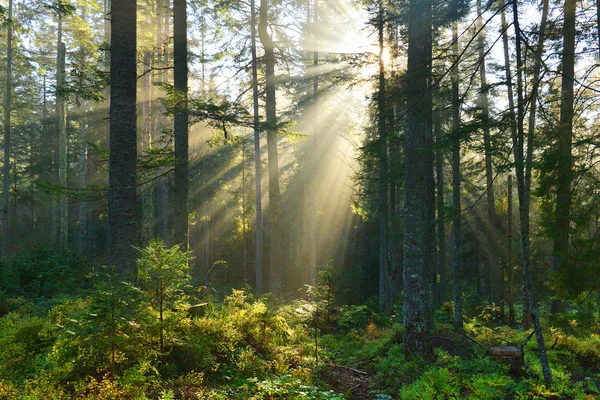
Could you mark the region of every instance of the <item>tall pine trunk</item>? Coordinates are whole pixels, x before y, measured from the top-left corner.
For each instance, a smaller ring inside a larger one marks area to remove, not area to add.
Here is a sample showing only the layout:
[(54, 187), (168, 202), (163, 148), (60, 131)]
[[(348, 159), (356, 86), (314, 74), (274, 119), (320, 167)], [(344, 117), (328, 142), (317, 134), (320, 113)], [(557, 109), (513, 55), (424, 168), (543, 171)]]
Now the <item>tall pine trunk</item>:
[[(158, 181), (156, 192), (156, 203), (157, 211), (156, 215), (157, 221), (157, 234), (165, 243), (169, 243), (171, 235), (170, 232), (171, 207), (169, 203), (169, 174)], [(159, 56), (159, 62), (161, 62), (161, 67), (165, 69), (161, 74), (161, 82), (165, 84), (169, 83), (169, 76), (168, 72), (169, 60), (169, 47), (170, 25), (170, 0), (158, 0), (162, 2), (160, 9), (164, 14), (159, 16), (164, 19), (164, 23), (162, 27), (162, 32), (159, 39), (159, 47), (162, 50)]]
[[(78, 172), (79, 188), (85, 188), (87, 184), (88, 164), (87, 143), (86, 145), (85, 136), (87, 122), (83, 114), (83, 108), (79, 127), (79, 142), (78, 167)], [(80, 201), (78, 205), (78, 215), (77, 234), (78, 238), (77, 242), (79, 251), (84, 255), (88, 249), (88, 203), (85, 201)]]
[(390, 304), (388, 301), (389, 279), (388, 272), (388, 244), (387, 229), (388, 221), (387, 180), (387, 141), (385, 125), (386, 114), (385, 93), (385, 67), (383, 58), (384, 48), (384, 14), (383, 1), (379, 0), (378, 5), (378, 27), (379, 61), (378, 88), (377, 101), (378, 113), (377, 132), (378, 130), (379, 152), (378, 172), (379, 184), (378, 208), (379, 232), (379, 304), (381, 312), (388, 314)]
[(317, 266), (317, 238), (316, 234), (317, 226), (317, 169), (316, 165), (317, 153), (318, 113), (318, 101), (319, 73), (318, 68), (319, 62), (318, 41), (316, 28), (318, 23), (318, 0), (314, 0), (314, 14), (312, 28), (314, 52), (313, 50), (313, 83), (312, 106), (315, 114), (313, 122), (314, 123), (313, 132), (311, 139), (311, 173), (310, 182), (311, 180), (310, 195), (311, 202), (310, 211), (310, 219), (309, 268), (309, 284), (315, 286)]
[(497, 250), (498, 246), (498, 242), (495, 237), (498, 225), (495, 207), (494, 184), (492, 154), (492, 148), (489, 123), (489, 108), (488, 91), (486, 75), (485, 50), (485, 38), (483, 30), (481, 0), (477, 0), (477, 11), (478, 15), (476, 28), (479, 33), (478, 38), (480, 89), (480, 104), (482, 111), (482, 124), (484, 141), (485, 157), (486, 183), (486, 190), (488, 221), (487, 232), (488, 256), (488, 264), (490, 277), (489, 294), (489, 303), (501, 308), (500, 309), (500, 316), (504, 316), (504, 291), (503, 272), (499, 263)]
[(6, 259), (8, 255), (9, 219), (9, 202), (10, 168), (11, 140), (11, 106), (12, 84), (12, 34), (13, 0), (9, 0), (7, 31), (7, 51), (6, 88), (4, 106), (4, 140), (3, 177), (2, 208), (2, 225), (1, 252), (2, 260)]
[(279, 179), (277, 136), (277, 130), (274, 126), (276, 122), (275, 72), (275, 58), (273, 41), (268, 32), (268, 0), (261, 0), (259, 20), (259, 37), (265, 51), (264, 60), (265, 64), (266, 104), (267, 141), (268, 153), (269, 200), (270, 242), (269, 246), (270, 256), (269, 268), (270, 272), (270, 291), (279, 295), (282, 284), (281, 277), (282, 246), (281, 217), (281, 206)]
[(136, 3), (128, 0), (113, 0), (111, 6), (111, 85), (110, 108), (110, 145), (108, 207), (108, 265), (126, 279), (133, 280), (136, 274), (136, 250), (138, 234), (136, 212), (136, 171), (137, 149), (136, 114), (136, 46), (137, 42), (136, 15)]
[(175, 147), (174, 192), (174, 242), (182, 245), (182, 250), (187, 251), (189, 243), (188, 232), (188, 150), (189, 146), (188, 129), (188, 114), (187, 105), (188, 83), (187, 50), (187, 23), (186, 0), (174, 0), (173, 6), (174, 48), (174, 83), (178, 98), (177, 111), (175, 115), (174, 129)]
[[(562, 81), (559, 125), (557, 130), (556, 151), (556, 164), (557, 176), (556, 199), (553, 232), (553, 265), (555, 273), (563, 273), (568, 258), (570, 223), (570, 211), (572, 198), (571, 191), (571, 183), (573, 179), (573, 159), (572, 155), (573, 123), (575, 49), (576, 0), (565, 0), (564, 7), (563, 40), (562, 69)], [(566, 303), (555, 298), (552, 302), (551, 312), (554, 314), (566, 311)]]
[(428, 84), (431, 74), (431, 33), (432, 25), (430, 0), (411, 0), (409, 11), (407, 79), (406, 90), (408, 110), (406, 120), (405, 155), (406, 159), (405, 182), (404, 250), (403, 277), (404, 330), (403, 345), (403, 353), (408, 354), (423, 354), (426, 346), (426, 283), (424, 274), (426, 270), (424, 265), (425, 255), (426, 225), (425, 186), (427, 182), (427, 165), (421, 152), (426, 142), (426, 130), (432, 126), (427, 122), (431, 117), (431, 105), (427, 99)]
[[(62, 188), (66, 188), (67, 184), (67, 170), (68, 166), (67, 159), (67, 148), (66, 115), (66, 101), (62, 94), (57, 92), (56, 99), (56, 116), (57, 122), (58, 152), (58, 183)], [(56, 79), (57, 86), (57, 91), (64, 88), (65, 82), (65, 65), (66, 49), (65, 45), (62, 41), (62, 15), (59, 9), (58, 16), (57, 62)], [(68, 246), (68, 207), (67, 196), (61, 193), (59, 202), (58, 223), (58, 240), (57, 244), (64, 249)]]
[(513, 203), (512, 194), (513, 186), (512, 175), (508, 175), (508, 185), (507, 202), (508, 206), (507, 213), (507, 247), (508, 251), (507, 262), (507, 298), (509, 313), (508, 322), (511, 327), (515, 324), (514, 298), (513, 277), (514, 277), (513, 254), (513, 237), (512, 233), (513, 229)]
[(529, 303), (531, 318), (533, 323), (539, 350), (544, 380), (549, 387), (552, 383), (552, 377), (548, 361), (538, 310), (538, 306), (531, 268), (530, 257), (530, 220), (529, 216), (530, 200), (530, 181), (526, 180), (527, 173), (523, 168), (530, 169), (533, 150), (533, 135), (530, 131), (527, 138), (527, 155), (524, 157), (524, 129), (523, 124), (525, 112), (525, 104), (523, 94), (524, 87), (523, 82), (523, 64), (521, 56), (521, 32), (519, 27), (518, 10), (516, 1), (513, 5), (513, 25), (515, 30), (517, 67), (517, 134), (515, 139), (513, 136), (513, 148), (517, 181), (520, 221), (523, 277), (526, 295)]
[(460, 139), (458, 131), (460, 127), (460, 113), (459, 82), (458, 23), (456, 19), (457, 9), (458, 9), (457, 0), (453, 0), (453, 6), (452, 39), (453, 69), (451, 73), (452, 89), (452, 131), (455, 138), (452, 147), (452, 178), (453, 218), (452, 231), (453, 253), (453, 289), (454, 311), (454, 328), (461, 331), (463, 327), (462, 314), (462, 284), (461, 269), (462, 265), (461, 248), (461, 195), (460, 191), (461, 183), (460, 156)]
[[(144, 68), (142, 82), (142, 145), (141, 147), (142, 153), (149, 151), (152, 147), (151, 99), (152, 81), (151, 69), (152, 55), (149, 51), (144, 54)], [(142, 212), (141, 242), (141, 246), (146, 246), (153, 236), (153, 220), (154, 212), (152, 191), (153, 193), (153, 184), (146, 184), (141, 187), (142, 205), (141, 214)], [(144, 181), (148, 175), (142, 175)]]
[[(437, 267), (439, 278), (438, 295), (437, 299), (439, 304), (443, 304), (446, 300), (447, 285), (446, 266), (446, 239), (445, 232), (446, 228), (445, 221), (445, 203), (444, 194), (445, 190), (444, 167), (444, 156), (442, 148), (440, 145), (443, 139), (441, 111), (438, 111), (433, 125), (434, 133), (434, 137), (438, 145), (435, 154), (436, 182), (437, 226), (438, 244)], [(437, 89), (435, 95), (440, 94)], [(436, 89), (440, 86), (436, 85)]]
[(255, 244), (255, 290), (257, 298), (263, 294), (263, 270), (262, 266), (263, 232), (262, 203), (261, 176), (261, 156), (260, 139), (259, 116), (259, 104), (258, 81), (256, 41), (256, 19), (255, 0), (251, 0), (251, 40), (252, 46), (251, 50), (252, 62), (252, 80), (253, 102), (254, 157), (255, 171), (255, 205), (256, 213)]

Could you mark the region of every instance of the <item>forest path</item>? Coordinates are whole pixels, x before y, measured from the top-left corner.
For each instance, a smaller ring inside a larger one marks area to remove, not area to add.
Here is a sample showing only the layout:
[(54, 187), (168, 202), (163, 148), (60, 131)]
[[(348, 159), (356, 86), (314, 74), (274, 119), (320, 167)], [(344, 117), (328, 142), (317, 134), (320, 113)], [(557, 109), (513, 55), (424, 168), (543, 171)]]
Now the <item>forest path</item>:
[(324, 378), (334, 392), (343, 393), (349, 400), (370, 400), (375, 399), (375, 395), (369, 393), (370, 375), (365, 372), (357, 370), (353, 368), (335, 365), (328, 365), (324, 372)]

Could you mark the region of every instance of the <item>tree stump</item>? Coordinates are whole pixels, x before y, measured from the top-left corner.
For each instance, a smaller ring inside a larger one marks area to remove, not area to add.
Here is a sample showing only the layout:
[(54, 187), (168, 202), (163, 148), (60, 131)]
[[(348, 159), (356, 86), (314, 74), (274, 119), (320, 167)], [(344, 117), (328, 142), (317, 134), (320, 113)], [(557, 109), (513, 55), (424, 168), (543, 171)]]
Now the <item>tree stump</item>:
[(488, 349), (487, 354), (494, 359), (510, 365), (513, 372), (519, 372), (523, 369), (524, 365), (524, 355), (523, 351), (520, 347), (514, 346), (493, 346)]

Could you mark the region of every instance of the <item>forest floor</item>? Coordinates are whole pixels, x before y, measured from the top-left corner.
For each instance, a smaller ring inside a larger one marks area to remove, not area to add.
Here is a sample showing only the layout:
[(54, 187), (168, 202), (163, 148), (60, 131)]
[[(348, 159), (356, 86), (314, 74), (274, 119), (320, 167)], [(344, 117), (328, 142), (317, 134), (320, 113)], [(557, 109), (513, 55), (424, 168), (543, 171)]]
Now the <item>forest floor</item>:
[[(495, 320), (496, 311), (473, 305), (479, 314), (465, 316), (463, 333), (452, 330), (452, 303), (445, 303), (436, 313), (436, 330), (430, 334), (426, 355), (404, 356), (402, 345), (401, 309), (389, 317), (378, 313), (376, 300), (360, 305), (338, 305), (328, 287), (318, 287), (313, 299), (284, 301), (267, 296), (257, 299), (248, 291), (231, 289), (212, 290), (183, 284), (181, 279), (174, 279), (159, 293), (153, 277), (159, 269), (149, 263), (137, 286), (116, 282), (100, 272), (86, 276), (87, 266), (82, 263), (80, 273), (74, 274), (73, 261), (51, 258), (58, 266), (39, 283), (37, 267), (42, 254), (33, 259), (29, 256), (13, 266), (21, 275), (9, 275), (0, 271), (0, 400), (75, 399), (107, 400), (136, 399), (166, 400), (183, 399), (223, 400), (329, 400), (546, 399), (600, 400), (600, 316), (598, 310), (585, 314), (573, 309), (552, 326), (544, 319), (546, 344), (554, 381), (550, 388), (544, 384), (535, 340), (528, 341), (524, 348), (525, 367), (515, 372), (510, 366), (489, 357), (487, 349), (496, 344), (521, 344), (531, 333)], [(184, 260), (171, 250), (156, 248), (150, 251)]]
[(321, 370), (323, 380), (326, 382), (329, 387), (337, 393), (344, 394), (348, 400), (371, 400), (375, 398), (375, 396), (370, 390), (370, 381), (372, 376), (369, 373), (352, 368), (334, 365), (328, 365)]

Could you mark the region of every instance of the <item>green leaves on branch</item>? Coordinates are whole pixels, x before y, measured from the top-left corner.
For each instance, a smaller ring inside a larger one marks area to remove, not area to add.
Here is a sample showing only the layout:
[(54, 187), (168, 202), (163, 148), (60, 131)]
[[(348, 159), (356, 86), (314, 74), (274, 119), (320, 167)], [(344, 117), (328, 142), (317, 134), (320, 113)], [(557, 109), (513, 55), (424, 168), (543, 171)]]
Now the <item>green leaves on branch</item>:
[[(186, 98), (184, 94), (176, 90), (173, 85), (165, 83), (154, 84), (166, 92), (166, 97), (161, 99), (162, 103), (165, 108), (165, 114), (169, 116), (173, 116), (179, 112), (187, 111), (189, 118), (189, 123), (193, 124), (201, 122), (206, 124), (210, 127), (223, 133), (226, 139), (230, 136), (230, 132), (237, 127), (246, 128), (254, 128), (254, 119), (251, 113), (241, 104), (237, 102), (231, 102), (227, 100), (217, 101), (213, 99), (204, 100), (190, 97)], [(290, 131), (290, 127), (294, 124), (290, 121), (282, 121), (278, 120), (274, 122), (259, 122), (258, 129), (261, 131), (274, 131), (293, 140), (303, 136), (297, 132)]]

